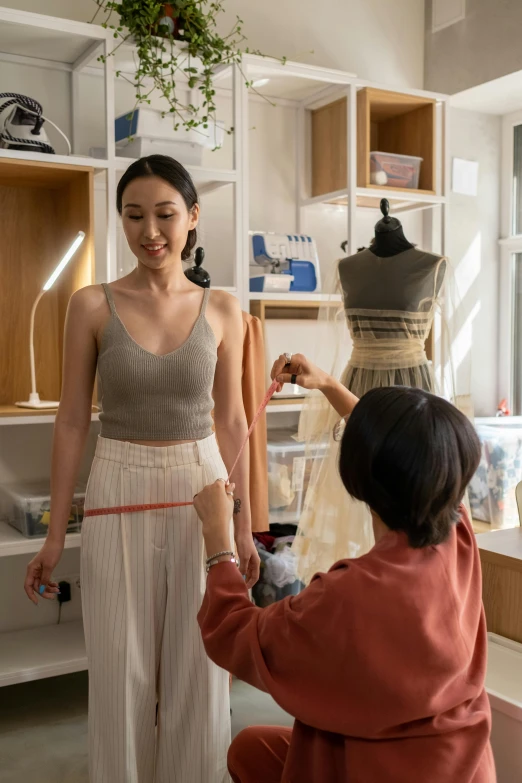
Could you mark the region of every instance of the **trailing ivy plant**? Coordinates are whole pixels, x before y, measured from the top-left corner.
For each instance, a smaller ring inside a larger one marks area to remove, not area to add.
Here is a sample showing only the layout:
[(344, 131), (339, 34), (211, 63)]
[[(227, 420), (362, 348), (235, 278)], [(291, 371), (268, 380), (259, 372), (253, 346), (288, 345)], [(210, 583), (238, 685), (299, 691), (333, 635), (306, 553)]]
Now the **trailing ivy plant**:
[[(136, 106), (151, 103), (150, 96), (156, 90), (165, 100), (170, 108), (161, 115), (172, 114), (174, 129), (184, 126), (187, 130), (199, 128), (207, 129), (210, 121), (216, 118), (215, 92), (213, 81), (216, 66), (238, 64), (241, 69), (242, 53), (262, 54), (257, 51), (238, 48), (246, 39), (243, 33), (243, 22), (238, 16), (231, 30), (224, 38), (217, 32), (216, 19), (223, 10), (224, 0), (176, 0), (166, 3), (155, 0), (94, 0), (98, 8), (92, 19), (93, 23), (101, 12), (105, 15), (101, 27), (112, 30), (115, 39), (119, 39), (119, 43), (111, 52), (110, 57), (123, 43), (133, 43), (137, 52), (137, 67), (133, 81), (119, 71), (115, 74), (128, 80), (135, 88)], [(180, 99), (187, 87), (191, 90), (197, 89), (202, 94), (198, 105)], [(252, 89), (252, 83), (245, 78), (248, 87)]]

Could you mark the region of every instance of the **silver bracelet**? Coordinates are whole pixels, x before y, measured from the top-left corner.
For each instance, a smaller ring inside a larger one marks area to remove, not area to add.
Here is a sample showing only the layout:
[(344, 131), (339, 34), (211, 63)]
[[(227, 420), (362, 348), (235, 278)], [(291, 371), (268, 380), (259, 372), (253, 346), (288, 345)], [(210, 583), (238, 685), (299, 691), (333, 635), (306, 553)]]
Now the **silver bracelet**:
[[(208, 574), (211, 568), (220, 563), (216, 560), (214, 560), (209, 563), (207, 563), (206, 568), (206, 573)], [(230, 557), (230, 562), (235, 563), (238, 568), (239, 568), (239, 562), (235, 556)], [(224, 562), (228, 562), (228, 560), (226, 561), (221, 561)]]
[(205, 561), (207, 565), (212, 561), (222, 556), (229, 555), (233, 557), (235, 553), (233, 551), (227, 550), (226, 551), (222, 551), (210, 557)]

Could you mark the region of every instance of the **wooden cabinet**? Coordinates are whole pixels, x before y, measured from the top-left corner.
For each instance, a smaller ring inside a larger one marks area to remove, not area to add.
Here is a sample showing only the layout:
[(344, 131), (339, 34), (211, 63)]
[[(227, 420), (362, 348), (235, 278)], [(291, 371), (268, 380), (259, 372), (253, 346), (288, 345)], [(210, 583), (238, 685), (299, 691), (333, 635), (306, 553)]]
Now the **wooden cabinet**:
[(485, 533), (477, 536), (483, 575), (483, 597), (488, 631), (522, 643), (522, 528), (516, 528)]
[[(357, 187), (362, 188), (377, 188), (382, 191), (386, 186), (372, 185), (370, 179), (370, 152), (378, 151), (422, 158), (418, 191), (407, 188), (403, 192), (434, 194), (436, 190), (436, 104), (435, 99), (367, 87), (357, 91)], [(311, 112), (312, 197), (347, 189), (347, 99), (343, 98)]]
[[(60, 261), (81, 229), (87, 237), (51, 290), (44, 295), (36, 311), (35, 330), (35, 354), (37, 389), (43, 399), (60, 399), (64, 320), (70, 295), (79, 288), (93, 282), (93, 169), (89, 167), (0, 158), (0, 210), (2, 225), (2, 240), (0, 252), (0, 310), (2, 314), (2, 326), (0, 330), (0, 409), (13, 411), (12, 406), (15, 401), (27, 399), (30, 391), (29, 334), (31, 308), (38, 293)], [(24, 409), (17, 409), (17, 416), (25, 415)]]

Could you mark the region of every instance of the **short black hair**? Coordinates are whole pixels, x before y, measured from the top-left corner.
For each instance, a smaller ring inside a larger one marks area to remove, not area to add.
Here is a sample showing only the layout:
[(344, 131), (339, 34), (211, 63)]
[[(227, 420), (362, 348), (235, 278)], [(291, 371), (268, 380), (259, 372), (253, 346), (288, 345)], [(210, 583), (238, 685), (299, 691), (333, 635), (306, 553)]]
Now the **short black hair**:
[(348, 419), (340, 448), (340, 473), (344, 486), (351, 496), (367, 504), (390, 529), (406, 532), (410, 546), (418, 548), (441, 543), (447, 539), (452, 525), (459, 521), (459, 507), (467, 486), (479, 464), (481, 451), (480, 443), (474, 428), (467, 418), (446, 400), (419, 389), (393, 387), (374, 389), (363, 396)]
[[(122, 215), (122, 208), (123, 194), (127, 186), (134, 180), (141, 177), (157, 176), (165, 181), (180, 193), (189, 212), (199, 201), (198, 194), (190, 174), (179, 162), (169, 156), (154, 154), (137, 160), (129, 166), (118, 183), (116, 200), (118, 213)], [(197, 232), (195, 228), (189, 230), (186, 244), (181, 255), (182, 260), (188, 260), (197, 241)]]

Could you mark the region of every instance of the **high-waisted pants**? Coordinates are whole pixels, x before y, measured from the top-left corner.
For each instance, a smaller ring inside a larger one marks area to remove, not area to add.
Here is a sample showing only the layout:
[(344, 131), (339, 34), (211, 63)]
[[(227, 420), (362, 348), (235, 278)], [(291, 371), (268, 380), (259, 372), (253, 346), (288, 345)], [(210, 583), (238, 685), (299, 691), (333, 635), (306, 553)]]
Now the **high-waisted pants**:
[[(207, 659), (196, 620), (205, 587), (204, 548), (200, 524), (192, 506), (179, 508), (86, 517), (82, 533), (82, 601), (89, 670), (89, 743), (91, 783), (224, 783), (228, 778), (226, 760), (230, 737), (230, 719), (228, 674)], [(214, 435), (201, 441), (166, 447), (147, 447), (110, 439), (99, 438), (87, 489), (86, 508), (107, 508), (117, 506), (191, 500), (205, 485), (227, 475)]]

